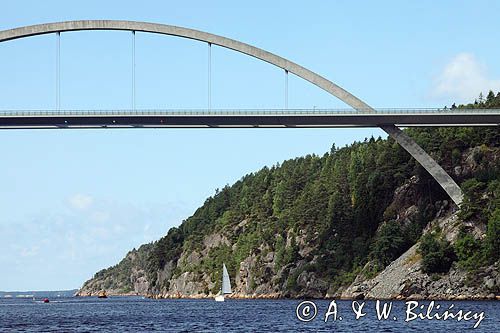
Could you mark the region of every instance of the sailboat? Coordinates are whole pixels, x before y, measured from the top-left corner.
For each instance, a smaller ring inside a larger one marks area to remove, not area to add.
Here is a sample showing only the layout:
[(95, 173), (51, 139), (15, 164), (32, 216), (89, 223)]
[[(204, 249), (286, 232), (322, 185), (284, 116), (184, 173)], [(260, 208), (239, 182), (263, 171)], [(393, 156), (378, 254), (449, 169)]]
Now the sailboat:
[(226, 267), (224, 263), (223, 264), (223, 272), (222, 283), (222, 287), (219, 293), (215, 298), (215, 301), (222, 302), (224, 301), (224, 295), (226, 294), (230, 294), (232, 293), (230, 281), (228, 272)]

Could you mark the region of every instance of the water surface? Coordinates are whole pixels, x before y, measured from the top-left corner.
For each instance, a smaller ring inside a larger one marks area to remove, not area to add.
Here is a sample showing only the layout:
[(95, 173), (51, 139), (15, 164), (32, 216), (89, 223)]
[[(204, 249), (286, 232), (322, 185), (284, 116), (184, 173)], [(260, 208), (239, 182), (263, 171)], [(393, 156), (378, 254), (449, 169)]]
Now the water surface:
[[(387, 320), (377, 320), (375, 302), (366, 302), (362, 310), (367, 314), (356, 321), (351, 301), (337, 301), (337, 320), (333, 321), (333, 314), (326, 323), (324, 318), (331, 301), (314, 301), (317, 309), (316, 317), (307, 323), (297, 319), (296, 309), (301, 300), (227, 300), (221, 303), (210, 300), (152, 300), (139, 297), (113, 297), (106, 299), (84, 298), (57, 298), (47, 304), (29, 299), (0, 299), (0, 332), (183, 332), (378, 332), (386, 332), (453, 331), (500, 332), (500, 302), (490, 301), (477, 301), (437, 302), (442, 313), (452, 304), (455, 312), (461, 309), (465, 311), (484, 312), (485, 318), (476, 330), (472, 328), (476, 321), (438, 320), (416, 320), (405, 322), (406, 303), (401, 301), (393, 302), (391, 312)], [(420, 302), (420, 305), (428, 306), (429, 302)], [(304, 312), (312, 316), (312, 310)], [(303, 314), (302, 309), (298, 312)]]

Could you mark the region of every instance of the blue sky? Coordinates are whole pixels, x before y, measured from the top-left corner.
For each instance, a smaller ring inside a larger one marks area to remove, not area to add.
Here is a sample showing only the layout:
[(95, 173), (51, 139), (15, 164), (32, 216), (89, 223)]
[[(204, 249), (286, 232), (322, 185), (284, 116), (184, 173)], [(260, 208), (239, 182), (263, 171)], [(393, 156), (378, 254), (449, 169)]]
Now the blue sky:
[[(232, 183), (245, 174), (290, 158), (310, 153), (323, 154), (334, 144), (341, 146), (366, 137), (384, 135), (379, 129), (257, 130), (121, 130), (12, 130), (0, 131), (1, 162), (0, 223), (0, 290), (56, 289), (77, 288), (98, 270), (117, 263), (129, 249), (158, 238), (193, 212), (217, 188)], [(294, 61), (328, 78), (375, 107), (434, 107), (469, 101), (489, 89), (500, 90), (499, 44), (495, 42), (499, 28), (500, 3), (496, 1), (210, 1), (21, 1), (4, 2), (0, 16), (0, 30), (38, 23), (80, 19), (118, 19), (156, 22), (204, 30), (255, 45)], [(61, 108), (66, 109), (92, 109), (129, 108), (131, 104), (131, 32), (67, 32), (61, 35)], [(207, 104), (207, 44), (171, 37), (136, 33), (136, 108), (204, 108)], [(0, 109), (53, 109), (55, 105), (55, 34), (0, 43)], [(272, 66), (232, 51), (212, 47), (212, 107), (217, 108), (282, 108), (284, 103), (284, 73)], [(325, 108), (346, 107), (343, 103), (298, 78), (289, 76), (289, 108)]]

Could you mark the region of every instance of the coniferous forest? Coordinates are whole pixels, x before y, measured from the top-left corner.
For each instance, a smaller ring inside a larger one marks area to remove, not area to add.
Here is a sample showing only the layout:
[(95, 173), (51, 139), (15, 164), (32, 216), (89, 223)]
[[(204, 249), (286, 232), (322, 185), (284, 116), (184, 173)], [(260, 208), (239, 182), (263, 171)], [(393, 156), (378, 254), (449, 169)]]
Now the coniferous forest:
[[(418, 163), (392, 139), (372, 138), (343, 147), (332, 146), (323, 156), (309, 155), (288, 160), (244, 176), (234, 184), (222, 187), (188, 218), (162, 238), (133, 251), (119, 264), (99, 272), (83, 287), (118, 290), (125, 293), (134, 291), (147, 294), (163, 293), (174, 288), (173, 282), (188, 272), (190, 281), (199, 282), (197, 292), (208, 294), (218, 292), (222, 261), (227, 265), (231, 278), (239, 277), (246, 293), (259, 292), (259, 286), (266, 285), (284, 297), (299, 295), (305, 289), (303, 281), (312, 273), (318, 282), (316, 288), (324, 294), (350, 284), (357, 275), (374, 276), (419, 241), (423, 272), (437, 274), (446, 272), (454, 265), (471, 271), (500, 260), (500, 132), (498, 127), (433, 127), (405, 129), (451, 176), (464, 190), (465, 200), (458, 214), (462, 225), (457, 240), (453, 243), (446, 240), (439, 231), (423, 235), (422, 231), (444, 206), (451, 211), (458, 210), (440, 187)], [(489, 92), (484, 99), (482, 95), (474, 103), (456, 106), (450, 108), (500, 108), (500, 93)], [(485, 226), (484, 235), (477, 235), (472, 232), (471, 224)], [(403, 222), (402, 211), (411, 205), (413, 214)], [(137, 291), (138, 280), (145, 281), (146, 289)]]

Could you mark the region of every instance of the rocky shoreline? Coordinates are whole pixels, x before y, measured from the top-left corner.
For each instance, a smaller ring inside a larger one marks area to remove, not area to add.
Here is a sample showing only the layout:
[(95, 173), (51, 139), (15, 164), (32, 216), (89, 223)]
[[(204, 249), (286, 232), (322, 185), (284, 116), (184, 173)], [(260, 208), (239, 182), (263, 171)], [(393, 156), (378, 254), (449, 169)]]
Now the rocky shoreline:
[[(444, 297), (424, 297), (420, 295), (411, 295), (407, 297), (399, 295), (393, 298), (388, 298), (380, 297), (376, 298), (370, 297), (362, 298), (365, 300), (396, 300), (407, 301), (411, 300), (446, 301), (457, 300), (464, 301), (495, 300), (500, 301), (500, 295), (490, 294), (486, 295), (448, 295)], [(172, 295), (144, 295), (128, 293), (126, 294), (110, 294), (107, 296), (116, 297), (132, 297), (141, 296), (146, 298), (159, 300), (164, 299), (213, 299), (216, 295), (180, 295), (176, 296)], [(283, 297), (280, 295), (271, 294), (267, 295), (234, 295), (224, 296), (228, 299), (243, 300), (243, 299), (266, 300), (281, 300), (288, 299), (297, 300), (304, 299), (304, 297)], [(342, 300), (360, 300), (360, 298), (346, 297), (341, 296), (339, 297), (328, 296), (323, 298), (306, 297), (307, 299)], [(77, 293), (74, 297), (97, 297), (97, 295), (81, 295)]]

